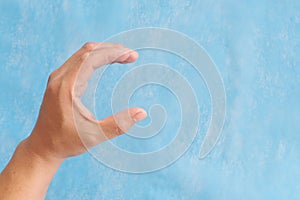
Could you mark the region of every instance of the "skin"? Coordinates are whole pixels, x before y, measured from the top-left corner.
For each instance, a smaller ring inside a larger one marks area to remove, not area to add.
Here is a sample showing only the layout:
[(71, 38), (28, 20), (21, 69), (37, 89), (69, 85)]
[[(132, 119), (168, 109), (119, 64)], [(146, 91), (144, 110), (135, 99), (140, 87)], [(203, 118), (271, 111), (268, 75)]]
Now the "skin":
[(87, 86), (88, 80), (95, 69), (101, 66), (117, 62), (120, 63), (127, 63), (134, 62), (138, 57), (137, 52), (126, 48), (118, 44), (102, 43), (87, 43), (73, 55), (59, 68), (50, 74), (48, 81), (47, 86), (36, 124), (32, 132), (29, 137), (20, 142), (8, 164), (2, 172), (0, 176), (0, 199), (13, 200), (29, 200), (27, 199), (35, 200), (44, 199), (49, 185), (57, 170), (64, 160), (69, 157), (79, 155), (85, 152), (90, 148), (104, 141), (115, 137), (125, 132), (137, 122), (143, 119), (147, 116), (146, 112), (140, 108), (131, 108), (101, 120), (97, 120), (81, 103), (80, 98)]

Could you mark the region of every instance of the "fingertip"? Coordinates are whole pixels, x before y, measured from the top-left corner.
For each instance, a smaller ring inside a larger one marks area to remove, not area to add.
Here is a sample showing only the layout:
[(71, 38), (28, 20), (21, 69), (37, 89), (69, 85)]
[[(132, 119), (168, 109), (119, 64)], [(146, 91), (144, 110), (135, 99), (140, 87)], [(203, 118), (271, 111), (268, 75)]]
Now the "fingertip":
[(133, 62), (137, 60), (139, 56), (139, 55), (136, 51), (132, 51), (130, 54), (129, 59), (128, 57), (128, 62)]
[(126, 59), (122, 61), (121, 62), (121, 63), (126, 64), (127, 63), (131, 63), (137, 60), (139, 55), (138, 54), (137, 52), (132, 50), (133, 51), (131, 51), (126, 55)]
[(139, 108), (135, 108), (134, 111), (131, 116), (134, 121), (137, 122), (142, 120), (146, 118), (147, 116), (147, 112), (143, 109)]

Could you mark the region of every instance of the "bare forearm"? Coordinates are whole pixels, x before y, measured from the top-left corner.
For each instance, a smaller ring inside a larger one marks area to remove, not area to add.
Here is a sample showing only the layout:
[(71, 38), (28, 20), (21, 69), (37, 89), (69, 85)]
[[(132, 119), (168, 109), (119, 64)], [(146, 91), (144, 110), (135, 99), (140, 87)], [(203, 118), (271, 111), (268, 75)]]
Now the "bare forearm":
[(18, 146), (13, 156), (10, 161), (6, 167), (2, 172), (0, 176), (0, 199), (12, 200), (16, 199), (20, 200), (25, 199), (37, 200), (44, 199), (49, 185), (55, 173), (63, 160), (44, 158), (33, 152), (30, 150), (27, 140), (23, 140)]

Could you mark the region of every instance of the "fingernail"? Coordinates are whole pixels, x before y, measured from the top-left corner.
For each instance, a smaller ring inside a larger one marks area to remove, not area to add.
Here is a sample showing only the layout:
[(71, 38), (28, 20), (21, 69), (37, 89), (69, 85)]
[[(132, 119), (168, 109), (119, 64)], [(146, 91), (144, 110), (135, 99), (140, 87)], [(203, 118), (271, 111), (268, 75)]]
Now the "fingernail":
[(141, 121), (142, 120), (147, 117), (147, 113), (144, 111), (140, 111), (135, 114), (134, 115), (133, 117), (132, 117), (135, 122)]

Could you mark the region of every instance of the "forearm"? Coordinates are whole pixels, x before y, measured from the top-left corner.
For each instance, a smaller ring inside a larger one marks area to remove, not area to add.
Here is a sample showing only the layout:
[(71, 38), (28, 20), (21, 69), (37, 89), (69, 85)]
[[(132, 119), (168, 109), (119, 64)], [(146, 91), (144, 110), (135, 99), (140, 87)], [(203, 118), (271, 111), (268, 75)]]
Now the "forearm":
[(11, 200), (17, 199), (20, 200), (24, 199), (25, 200), (31, 199), (32, 200), (37, 200), (44, 199), (49, 185), (58, 168), (63, 161), (63, 159), (51, 159), (48, 157), (42, 157), (37, 154), (32, 152), (26, 139), (20, 143), (15, 151), (13, 156), (6, 167), (2, 172), (0, 176), (0, 199)]

